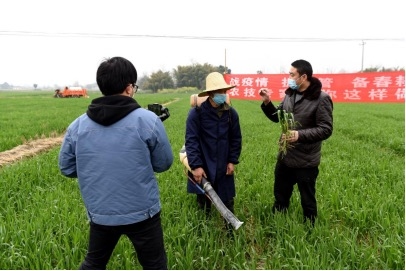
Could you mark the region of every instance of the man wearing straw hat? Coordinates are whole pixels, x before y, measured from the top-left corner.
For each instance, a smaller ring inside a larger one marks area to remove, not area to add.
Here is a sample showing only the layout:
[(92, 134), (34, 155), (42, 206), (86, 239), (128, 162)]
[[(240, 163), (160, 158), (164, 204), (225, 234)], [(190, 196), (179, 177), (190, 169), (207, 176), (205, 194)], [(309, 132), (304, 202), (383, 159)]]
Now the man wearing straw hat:
[(185, 146), (190, 168), (188, 185), (187, 189), (189, 193), (196, 193), (198, 205), (201, 209), (205, 209), (208, 215), (211, 209), (211, 202), (192, 182), (200, 184), (203, 176), (212, 184), (214, 189), (227, 208), (234, 213), (234, 198), (236, 194), (234, 176), (235, 165), (239, 163), (239, 157), (241, 152), (242, 140), (238, 112), (226, 102), (226, 92), (235, 86), (227, 84), (224, 79), (223, 75), (218, 72), (212, 72), (206, 78), (206, 89), (197, 95), (200, 97), (209, 97), (198, 107), (192, 108), (189, 113), (186, 123)]

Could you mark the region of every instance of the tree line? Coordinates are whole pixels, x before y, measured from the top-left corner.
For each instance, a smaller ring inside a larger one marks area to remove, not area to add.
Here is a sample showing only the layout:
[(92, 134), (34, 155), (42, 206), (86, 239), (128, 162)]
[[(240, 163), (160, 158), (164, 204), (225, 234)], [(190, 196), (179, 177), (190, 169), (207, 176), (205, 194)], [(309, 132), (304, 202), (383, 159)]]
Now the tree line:
[(207, 75), (212, 72), (218, 72), (222, 74), (226, 73), (230, 74), (232, 70), (221, 65), (217, 66), (212, 65), (207, 63), (203, 64), (196, 64), (198, 63), (187, 66), (179, 66), (171, 72), (159, 70), (159, 71), (153, 73), (149, 76), (145, 75), (138, 79), (137, 83), (141, 89), (146, 90), (151, 90), (154, 94), (160, 90), (187, 87), (191, 87), (196, 88), (199, 90), (203, 90), (205, 87), (205, 80)]

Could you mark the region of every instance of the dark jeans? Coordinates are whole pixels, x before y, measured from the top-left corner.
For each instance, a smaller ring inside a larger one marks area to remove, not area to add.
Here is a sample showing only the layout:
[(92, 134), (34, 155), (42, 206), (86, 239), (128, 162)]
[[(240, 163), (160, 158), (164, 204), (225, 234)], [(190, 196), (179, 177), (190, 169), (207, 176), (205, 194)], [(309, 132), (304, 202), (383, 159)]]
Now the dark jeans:
[(301, 198), (301, 203), (305, 220), (309, 219), (313, 225), (317, 216), (316, 187), (316, 180), (319, 172), (318, 167), (308, 168), (289, 168), (278, 161), (275, 167), (275, 173), (274, 193), (275, 201), (273, 207), (273, 211), (284, 211), (288, 209), (294, 186), (297, 183)]
[(124, 233), (131, 241), (137, 254), (138, 259), (144, 270), (146, 269), (161, 270), (167, 269), (167, 259), (164, 246), (163, 233), (160, 216), (160, 212), (149, 219), (134, 224), (118, 226), (109, 226), (99, 225), (92, 222), (90, 224), (89, 248), (85, 259), (79, 269), (96, 269), (101, 270), (105, 269), (113, 251), (120, 238)]

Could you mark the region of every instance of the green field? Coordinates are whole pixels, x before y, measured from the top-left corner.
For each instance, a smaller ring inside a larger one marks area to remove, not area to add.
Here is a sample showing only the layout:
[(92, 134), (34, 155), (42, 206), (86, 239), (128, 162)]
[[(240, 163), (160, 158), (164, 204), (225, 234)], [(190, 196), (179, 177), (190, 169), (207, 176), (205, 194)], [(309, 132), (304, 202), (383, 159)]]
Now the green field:
[[(135, 98), (144, 107), (153, 102), (166, 103), (172, 116), (164, 122), (176, 158), (171, 169), (158, 175), (162, 206), (162, 218), (169, 269), (380, 269), (405, 270), (405, 104), (352, 104), (338, 103), (334, 105), (334, 131), (332, 137), (324, 142), (317, 188), (319, 215), (315, 228), (310, 233), (303, 223), (299, 195), (296, 187), (288, 214), (271, 214), (273, 199), (273, 174), (280, 128), (265, 117), (260, 108), (260, 101), (233, 100), (232, 104), (239, 113), (243, 138), (243, 147), (240, 162), (236, 167), (237, 196), (235, 202), (236, 216), (245, 223), (234, 233), (234, 239), (226, 236), (220, 214), (215, 209), (209, 221), (196, 207), (195, 197), (186, 193), (186, 178), (178, 154), (183, 142), (190, 94), (138, 94)], [(88, 236), (88, 223), (76, 180), (62, 177), (57, 166), (59, 146), (50, 151), (0, 168), (0, 269), (77, 269), (86, 254)], [(99, 97), (99, 93), (90, 93), (91, 98), (54, 99), (51, 92), (4, 92), (0, 93), (0, 152), (10, 149), (31, 139), (63, 134), (68, 124), (85, 111), (92, 98)], [(112, 256), (107, 269), (141, 269), (128, 239), (122, 238)]]

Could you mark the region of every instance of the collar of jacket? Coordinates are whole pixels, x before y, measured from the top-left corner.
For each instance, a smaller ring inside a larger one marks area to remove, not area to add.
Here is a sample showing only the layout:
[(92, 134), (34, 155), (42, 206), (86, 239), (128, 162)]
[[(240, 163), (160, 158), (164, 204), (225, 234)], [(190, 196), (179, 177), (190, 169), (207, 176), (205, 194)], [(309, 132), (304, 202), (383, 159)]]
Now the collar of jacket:
[[(310, 84), (308, 88), (304, 91), (303, 92), (303, 99), (314, 100), (318, 98), (320, 96), (321, 92), (322, 85), (319, 79), (315, 77), (312, 77), (310, 80)], [(285, 92), (286, 95), (291, 96), (293, 95), (296, 90), (292, 90), (291, 88), (288, 88)]]

